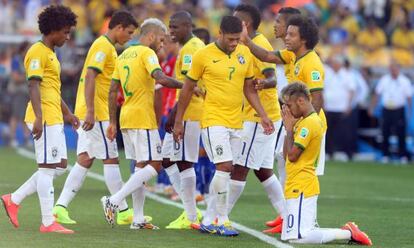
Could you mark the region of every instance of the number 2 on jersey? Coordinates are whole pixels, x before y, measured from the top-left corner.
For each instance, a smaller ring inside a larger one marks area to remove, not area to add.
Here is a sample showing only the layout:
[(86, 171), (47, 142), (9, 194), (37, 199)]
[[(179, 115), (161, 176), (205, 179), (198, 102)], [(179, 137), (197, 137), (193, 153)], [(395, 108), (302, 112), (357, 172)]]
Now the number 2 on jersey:
[(123, 85), (123, 87), (125, 94), (126, 97), (129, 97), (133, 95), (132, 92), (129, 92), (126, 87), (127, 87), (127, 86), (129, 79), (130, 74), (130, 70), (129, 65), (128, 67), (127, 65), (122, 68), (127, 71), (127, 73), (125, 81)]
[(232, 78), (232, 75), (235, 71), (235, 67), (228, 67), (229, 69), (229, 80), (233, 79)]

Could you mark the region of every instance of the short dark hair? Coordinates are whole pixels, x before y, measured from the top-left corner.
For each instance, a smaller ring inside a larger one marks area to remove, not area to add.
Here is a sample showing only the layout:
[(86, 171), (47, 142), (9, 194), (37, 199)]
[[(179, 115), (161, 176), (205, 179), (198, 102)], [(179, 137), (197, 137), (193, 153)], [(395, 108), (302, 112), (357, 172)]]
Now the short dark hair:
[(47, 35), (54, 31), (59, 31), (66, 27), (71, 27), (76, 26), (77, 22), (77, 16), (73, 13), (71, 9), (65, 6), (61, 5), (50, 5), (41, 12), (38, 17), (38, 22), (39, 30), (43, 35)]
[(210, 35), (209, 31), (205, 28), (197, 28), (193, 29), (193, 34), (205, 42), (205, 44), (211, 43), (210, 42)]
[(315, 47), (319, 40), (319, 36), (318, 27), (314, 20), (313, 19), (301, 16), (293, 16), (293, 17), (289, 19), (287, 26), (292, 25), (292, 26), (296, 26), (299, 28), (299, 32), (301, 39), (305, 40), (307, 42), (305, 44), (307, 49), (312, 49)]
[(121, 11), (117, 11), (113, 14), (109, 23), (109, 29), (113, 29), (114, 28), (118, 25), (120, 25), (124, 28), (128, 27), (128, 26), (132, 25), (136, 28), (138, 28), (139, 24), (138, 23), (134, 17), (130, 12), (123, 10), (119, 10)]
[(285, 7), (281, 8), (278, 12), (279, 14), (283, 14), (294, 15), (299, 14), (299, 15), (301, 14), (300, 10), (292, 7)]
[(220, 29), (223, 34), (230, 34), (241, 33), (242, 31), (242, 22), (239, 18), (232, 16), (224, 16), (221, 21), (220, 25)]
[(303, 97), (308, 100), (310, 100), (310, 93), (306, 85), (300, 82), (293, 82), (284, 87), (282, 91), (282, 98), (288, 97), (289, 98), (293, 96), (296, 97)]
[(241, 4), (237, 6), (234, 11), (244, 12), (248, 14), (252, 20), (254, 30), (257, 30), (261, 22), (261, 17), (259, 9), (255, 6), (247, 4)]

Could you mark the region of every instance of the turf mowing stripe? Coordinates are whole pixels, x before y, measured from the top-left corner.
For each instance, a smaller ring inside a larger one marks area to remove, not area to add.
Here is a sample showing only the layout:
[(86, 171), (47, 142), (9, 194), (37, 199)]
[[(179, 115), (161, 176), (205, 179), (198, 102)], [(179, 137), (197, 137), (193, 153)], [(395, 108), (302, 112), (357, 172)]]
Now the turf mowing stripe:
[[(245, 226), (236, 222), (232, 222), (233, 227), (243, 232), (255, 237), (264, 242), (279, 248), (293, 248), (293, 246), (283, 243), (272, 237), (266, 235), (258, 231)], [(172, 206), (177, 208), (184, 209), (183, 205), (181, 204), (167, 199), (150, 192), (146, 192), (146, 197), (163, 204)], [(35, 154), (32, 152), (22, 148), (17, 148), (17, 153), (22, 156), (31, 159), (35, 159)], [(104, 176), (94, 172), (88, 171), (87, 176), (96, 180), (104, 182)], [(70, 165), (67, 166), (69, 170), (73, 167)]]

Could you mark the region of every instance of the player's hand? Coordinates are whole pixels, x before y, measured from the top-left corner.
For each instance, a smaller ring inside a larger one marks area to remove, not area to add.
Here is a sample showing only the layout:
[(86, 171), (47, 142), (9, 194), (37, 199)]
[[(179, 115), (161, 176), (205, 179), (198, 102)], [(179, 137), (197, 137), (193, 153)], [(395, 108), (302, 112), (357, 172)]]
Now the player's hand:
[(295, 118), (294, 117), (290, 110), (287, 106), (288, 105), (283, 105), (282, 108), (282, 114), (283, 124), (286, 130), (289, 131), (293, 131), (293, 128), (296, 123), (299, 120)]
[(42, 136), (43, 129), (42, 118), (36, 118), (33, 124), (32, 134), (34, 139), (37, 140)]
[(65, 121), (71, 124), (73, 129), (75, 129), (75, 130), (79, 128), (80, 124), (79, 118), (73, 114), (71, 113), (69, 114), (65, 117)]
[(82, 127), (83, 130), (87, 131), (91, 130), (94, 126), (95, 122), (95, 117), (94, 112), (92, 112), (88, 111), (87, 113), (83, 124)]
[(117, 131), (117, 127), (116, 124), (114, 124), (110, 123), (106, 131), (106, 135), (109, 140), (112, 141), (116, 138)]
[(203, 97), (204, 99), (205, 93), (201, 88), (200, 88), (196, 86), (193, 90), (193, 94), (194, 94), (198, 97)]
[(261, 123), (264, 130), (264, 134), (266, 135), (270, 135), (271, 134), (275, 131), (273, 123), (267, 116), (261, 118)]
[(178, 144), (182, 139), (184, 131), (183, 123), (181, 121), (179, 122), (175, 122), (174, 128), (173, 131), (173, 135), (174, 139)]
[(259, 79), (255, 79), (254, 82), (254, 86), (256, 90), (263, 90), (265, 85), (264, 82), (264, 80)]
[(171, 111), (169, 115), (168, 116), (167, 120), (165, 124), (165, 131), (169, 133), (172, 133), (173, 131), (175, 119), (175, 111)]
[(250, 40), (247, 29), (247, 25), (243, 20), (242, 25), (243, 27), (240, 39), (240, 43), (241, 42), (244, 44), (248, 43), (249, 38)]

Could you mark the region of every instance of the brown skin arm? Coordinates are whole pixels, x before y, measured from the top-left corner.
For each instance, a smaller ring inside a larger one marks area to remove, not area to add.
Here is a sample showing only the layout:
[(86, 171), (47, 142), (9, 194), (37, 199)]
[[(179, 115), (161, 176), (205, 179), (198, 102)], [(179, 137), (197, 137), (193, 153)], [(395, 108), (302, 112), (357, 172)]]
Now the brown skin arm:
[(30, 79), (29, 82), (29, 91), (30, 101), (32, 105), (34, 113), (36, 118), (33, 124), (33, 126), (32, 133), (35, 140), (37, 140), (42, 136), (43, 128), (42, 111), (41, 106), (41, 102), (40, 91), (39, 86), (41, 82), (39, 79)]
[(87, 113), (83, 124), (82, 127), (85, 131), (91, 130), (93, 127), (95, 123), (94, 105), (95, 91), (95, 79), (99, 73), (96, 70), (88, 68), (87, 71), (85, 78), (85, 90), (84, 88), (85, 100), (87, 109)]
[(161, 124), (162, 112), (162, 93), (161, 89), (156, 89), (154, 95), (154, 107), (157, 123), (157, 124), (159, 128)]
[(65, 121), (71, 124), (73, 129), (77, 129), (79, 127), (80, 123), (79, 119), (73, 114), (67, 105), (64, 101), (65, 100), (61, 99), (61, 107), (63, 115)]
[(323, 92), (322, 90), (319, 90), (311, 92), (311, 102), (316, 112), (319, 114), (321, 109), (322, 109), (324, 103), (323, 98)]
[(120, 82), (118, 81), (112, 80), (109, 92), (108, 105), (110, 121), (110, 123), (106, 131), (106, 134), (109, 140), (113, 141), (116, 137), (117, 127), (117, 103), (116, 101)]
[(152, 77), (155, 79), (156, 83), (157, 83), (169, 88), (182, 88), (184, 84), (171, 77), (166, 76), (161, 70), (157, 70), (152, 73)]
[(255, 89), (258, 90), (266, 89), (275, 88), (277, 84), (275, 73), (276, 72), (272, 69), (273, 70), (267, 70), (263, 73), (266, 78), (267, 79), (260, 80), (256, 80), (255, 85)]

